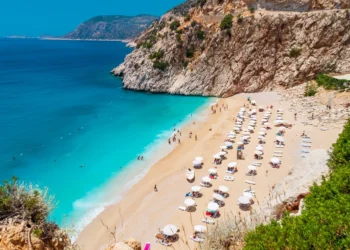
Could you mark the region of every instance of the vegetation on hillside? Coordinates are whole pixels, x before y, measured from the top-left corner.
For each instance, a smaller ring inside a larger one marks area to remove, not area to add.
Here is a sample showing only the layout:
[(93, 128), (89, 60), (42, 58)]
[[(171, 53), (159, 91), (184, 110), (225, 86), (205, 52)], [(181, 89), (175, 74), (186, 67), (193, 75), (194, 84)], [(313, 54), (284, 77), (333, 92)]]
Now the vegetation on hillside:
[(173, 21), (170, 25), (170, 29), (174, 31), (179, 27), (180, 27), (180, 22), (177, 20)]
[(302, 49), (297, 47), (294, 47), (290, 49), (289, 53), (289, 57), (296, 58), (300, 56), (302, 51)]
[(315, 95), (317, 92), (317, 88), (316, 84), (312, 83), (307, 83), (307, 85), (305, 87), (304, 96), (307, 97), (311, 96), (315, 96)]
[(287, 213), (280, 222), (274, 221), (267, 225), (261, 225), (247, 235), (245, 239), (245, 249), (346, 249), (350, 249), (350, 149), (350, 119), (345, 126), (337, 141), (333, 146), (333, 150), (330, 154), (330, 158), (328, 165), (332, 171), (328, 178), (324, 178), (320, 186), (315, 184), (310, 188), (311, 194), (305, 198), (305, 208), (300, 216), (291, 216)]
[(220, 24), (220, 29), (222, 30), (231, 29), (232, 27), (232, 22), (233, 16), (230, 14), (229, 14), (225, 16), (222, 20)]
[(156, 59), (153, 63), (153, 67), (156, 69), (158, 69), (162, 71), (163, 71), (168, 67), (168, 63), (166, 62), (161, 61), (157, 60)]
[(331, 77), (324, 74), (318, 74), (315, 79), (316, 83), (317, 81), (318, 86), (322, 86), (323, 87), (327, 90), (341, 90), (345, 89), (349, 87), (349, 81), (347, 80), (342, 80)]

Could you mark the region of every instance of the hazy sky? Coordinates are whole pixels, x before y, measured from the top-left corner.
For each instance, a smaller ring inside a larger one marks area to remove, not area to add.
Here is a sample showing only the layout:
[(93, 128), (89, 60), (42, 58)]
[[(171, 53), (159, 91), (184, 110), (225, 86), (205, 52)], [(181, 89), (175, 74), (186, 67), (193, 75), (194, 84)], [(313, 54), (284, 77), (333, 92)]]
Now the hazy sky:
[(57, 1), (49, 0), (5, 0), (1, 2), (0, 13), (0, 36), (17, 35), (38, 36), (43, 34), (50, 35), (62, 35), (67, 33), (74, 29), (78, 24), (96, 15), (129, 15), (146, 14), (161, 15), (173, 7), (185, 0), (106, 0), (61, 0)]

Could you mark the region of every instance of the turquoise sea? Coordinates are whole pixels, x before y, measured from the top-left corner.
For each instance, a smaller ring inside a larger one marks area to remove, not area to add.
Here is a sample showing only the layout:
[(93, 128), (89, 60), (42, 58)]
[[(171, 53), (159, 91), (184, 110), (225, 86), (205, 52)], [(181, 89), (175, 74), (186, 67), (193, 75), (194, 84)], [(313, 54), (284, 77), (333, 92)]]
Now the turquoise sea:
[[(177, 96), (143, 93), (123, 90), (121, 81), (109, 74), (110, 70), (119, 64), (132, 49), (118, 42), (62, 41), (54, 41), (30, 39), (0, 39), (0, 181), (16, 176), (21, 180), (47, 187), (58, 202), (57, 208), (53, 211), (52, 218), (62, 225), (75, 225), (79, 230), (102, 210), (104, 206), (119, 200), (121, 192), (128, 188), (140, 178), (158, 158), (171, 150), (164, 142), (172, 132), (174, 126), (179, 126), (193, 113), (202, 107), (208, 105), (210, 98)], [(145, 161), (136, 161), (137, 156), (143, 154)]]

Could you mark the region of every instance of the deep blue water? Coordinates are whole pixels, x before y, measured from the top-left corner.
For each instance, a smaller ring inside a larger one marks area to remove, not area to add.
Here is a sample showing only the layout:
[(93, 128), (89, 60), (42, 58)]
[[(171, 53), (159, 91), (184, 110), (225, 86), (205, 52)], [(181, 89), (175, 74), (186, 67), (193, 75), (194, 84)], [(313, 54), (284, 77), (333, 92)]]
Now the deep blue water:
[[(65, 217), (76, 222), (95, 209), (112, 201), (104, 195), (104, 191), (114, 180), (121, 180), (120, 185), (125, 186), (122, 175), (127, 173), (129, 168), (136, 168), (137, 164), (131, 164), (139, 154), (149, 151), (160, 140), (165, 140), (175, 124), (178, 124), (209, 100), (205, 98), (147, 94), (122, 90), (121, 81), (109, 74), (110, 70), (119, 64), (131, 50), (122, 43), (115, 42), (51, 41), (20, 39), (2, 39), (0, 43), (0, 180), (7, 179), (14, 175), (25, 181), (31, 182), (50, 189), (50, 193), (55, 195), (58, 205), (51, 216), (61, 225)], [(118, 182), (113, 189), (108, 190), (118, 194)]]

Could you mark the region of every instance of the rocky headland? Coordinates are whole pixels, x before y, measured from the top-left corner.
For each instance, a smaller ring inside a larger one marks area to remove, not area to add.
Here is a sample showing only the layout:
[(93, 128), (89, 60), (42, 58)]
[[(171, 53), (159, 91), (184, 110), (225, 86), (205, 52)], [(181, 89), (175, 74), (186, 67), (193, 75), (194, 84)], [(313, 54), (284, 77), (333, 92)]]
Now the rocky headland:
[(125, 40), (132, 39), (138, 35), (148, 27), (153, 22), (159, 18), (156, 16), (149, 15), (127, 16), (114, 15), (110, 16), (97, 16), (90, 19), (82, 23), (73, 31), (60, 38), (65, 39), (72, 39), (95, 40)]
[(312, 78), (319, 72), (350, 72), (350, 9), (350, 2), (345, 0), (300, 0), (288, 1), (284, 0), (244, 1), (218, 0), (191, 0), (171, 10), (134, 40), (136, 47), (134, 51), (126, 57), (124, 63), (112, 70), (113, 74), (123, 78), (123, 86), (127, 89), (154, 92), (163, 92), (177, 94), (227, 97), (241, 92), (251, 92), (292, 87)]

